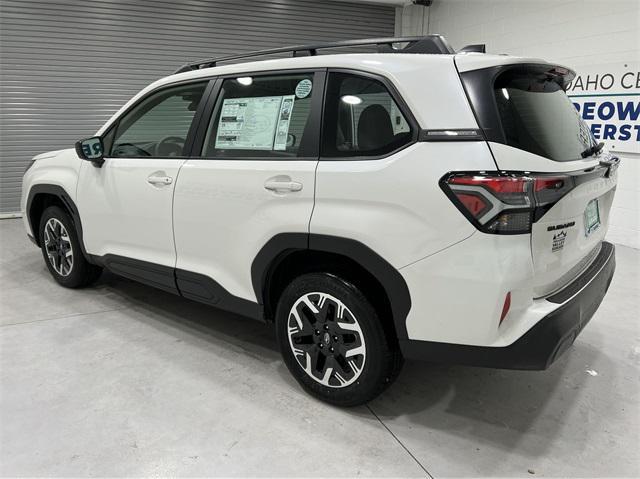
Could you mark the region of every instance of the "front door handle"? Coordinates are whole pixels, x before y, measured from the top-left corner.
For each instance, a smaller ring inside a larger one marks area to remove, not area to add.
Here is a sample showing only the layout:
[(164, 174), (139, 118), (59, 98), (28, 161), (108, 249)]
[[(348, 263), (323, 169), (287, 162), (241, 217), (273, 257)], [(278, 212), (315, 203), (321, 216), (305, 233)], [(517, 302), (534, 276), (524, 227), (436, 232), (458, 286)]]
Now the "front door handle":
[(153, 185), (169, 185), (172, 183), (173, 179), (172, 177), (166, 176), (158, 176), (152, 175), (147, 178), (147, 182)]
[(276, 192), (297, 192), (303, 190), (303, 184), (299, 182), (293, 180), (288, 176), (276, 176), (278, 177), (271, 178), (264, 183), (264, 188), (271, 191)]

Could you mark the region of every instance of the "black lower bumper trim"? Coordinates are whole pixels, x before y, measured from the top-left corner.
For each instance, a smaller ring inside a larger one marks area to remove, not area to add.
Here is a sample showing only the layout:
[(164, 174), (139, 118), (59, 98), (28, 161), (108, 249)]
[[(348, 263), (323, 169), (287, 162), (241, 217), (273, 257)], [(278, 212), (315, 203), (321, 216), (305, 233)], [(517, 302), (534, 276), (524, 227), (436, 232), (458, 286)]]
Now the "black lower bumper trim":
[(415, 340), (400, 340), (400, 346), (405, 358), (424, 360), (443, 363), (459, 364), (507, 369), (540, 370), (546, 369), (567, 349), (571, 346), (580, 332), (589, 321), (599, 306), (607, 291), (615, 271), (615, 253), (613, 244), (604, 242), (600, 253), (593, 263), (599, 265), (598, 269), (590, 268), (574, 281), (579, 283), (579, 288), (568, 287), (575, 293), (568, 301), (545, 317), (514, 343), (505, 347), (495, 347), (475, 346)]

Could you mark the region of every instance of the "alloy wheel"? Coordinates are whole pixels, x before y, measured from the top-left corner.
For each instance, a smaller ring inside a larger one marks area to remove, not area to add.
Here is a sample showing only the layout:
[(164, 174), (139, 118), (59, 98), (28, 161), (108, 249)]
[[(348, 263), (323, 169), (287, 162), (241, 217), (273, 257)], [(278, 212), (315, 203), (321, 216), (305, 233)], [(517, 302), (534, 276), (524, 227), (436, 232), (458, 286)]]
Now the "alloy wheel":
[(51, 218), (45, 223), (44, 234), (44, 242), (45, 248), (50, 264), (59, 275), (64, 277), (69, 275), (73, 267), (73, 249), (69, 235), (64, 225), (57, 218)]
[(343, 302), (328, 294), (319, 292), (313, 292), (301, 296), (291, 308), (288, 319), (288, 336), (291, 349), (297, 362), (306, 374), (322, 385), (337, 388), (342, 388), (354, 383), (362, 373), (366, 359), (366, 347), (361, 327), (356, 318)]

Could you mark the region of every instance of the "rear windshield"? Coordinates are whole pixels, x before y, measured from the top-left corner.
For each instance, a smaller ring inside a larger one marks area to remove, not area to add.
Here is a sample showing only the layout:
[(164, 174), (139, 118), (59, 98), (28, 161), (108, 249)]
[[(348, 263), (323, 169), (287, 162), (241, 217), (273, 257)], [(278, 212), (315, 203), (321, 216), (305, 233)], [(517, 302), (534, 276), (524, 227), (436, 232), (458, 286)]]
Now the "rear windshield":
[(499, 117), (506, 144), (557, 161), (573, 161), (582, 158), (582, 153), (594, 144), (591, 132), (563, 90), (561, 77), (543, 73), (536, 69), (529, 70), (520, 69), (503, 72), (497, 77), (493, 87)]

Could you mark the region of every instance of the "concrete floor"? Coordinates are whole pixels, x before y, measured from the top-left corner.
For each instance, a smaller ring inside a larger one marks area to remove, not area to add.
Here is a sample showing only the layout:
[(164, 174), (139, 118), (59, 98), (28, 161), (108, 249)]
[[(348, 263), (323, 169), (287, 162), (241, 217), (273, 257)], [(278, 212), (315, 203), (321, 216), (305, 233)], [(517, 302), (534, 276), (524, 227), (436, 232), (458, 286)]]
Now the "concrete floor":
[(603, 305), (570, 351), (547, 372), (522, 372), (408, 363), (396, 384), (369, 406), (343, 411), (311, 399), (301, 391), (281, 362), (269, 327), (107, 274), (96, 287), (77, 291), (60, 288), (48, 275), (39, 251), (28, 242), (19, 220), (0, 220), (0, 474), (4, 476), (209, 476), (213, 475), (270, 476), (640, 476), (640, 380), (640, 306), (639, 289), (640, 251), (618, 246), (618, 270)]

